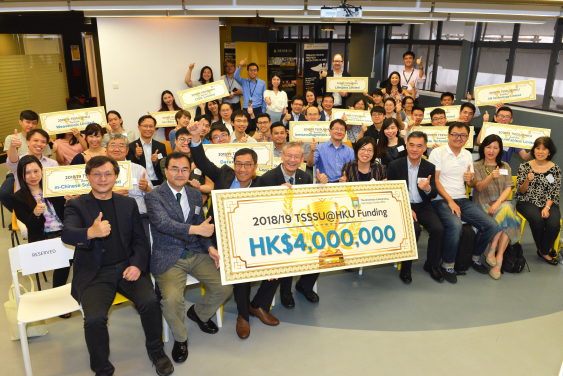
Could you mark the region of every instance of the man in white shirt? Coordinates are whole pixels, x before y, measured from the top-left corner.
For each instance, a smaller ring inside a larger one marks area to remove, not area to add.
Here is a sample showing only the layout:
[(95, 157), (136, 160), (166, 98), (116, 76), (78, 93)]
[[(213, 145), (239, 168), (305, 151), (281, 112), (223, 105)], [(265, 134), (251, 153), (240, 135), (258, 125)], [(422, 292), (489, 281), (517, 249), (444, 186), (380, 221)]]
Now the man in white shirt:
[(457, 283), (457, 278), (454, 268), (456, 256), (462, 232), (463, 221), (475, 227), (478, 231), (475, 242), (472, 260), (472, 267), (481, 274), (488, 274), (488, 268), (480, 262), (480, 257), (489, 243), (498, 232), (498, 223), (482, 209), (480, 205), (474, 203), (467, 198), (465, 185), (473, 188), (476, 184), (471, 153), (463, 148), (469, 136), (469, 127), (466, 123), (454, 122), (449, 126), (448, 135), (448, 144), (433, 150), (428, 161), (436, 166), (436, 185), (438, 192), (437, 198), (433, 200), (432, 204), (444, 227), (445, 236), (440, 270), (445, 280), (451, 283)]
[(240, 101), (242, 93), (242, 88), (240, 84), (234, 79), (234, 75), (236, 63), (234, 60), (226, 60), (224, 65), (226, 74), (220, 78), (225, 82), (225, 83), (230, 94), (228, 97), (223, 98), (223, 103), (228, 103), (233, 111), (240, 109)]
[(221, 123), (225, 125), (231, 134), (232, 134), (234, 130), (232, 125), (231, 122), (231, 118), (233, 111), (230, 104), (226, 102), (223, 102), (220, 106), (219, 111), (221, 118), (222, 119), (212, 124), (213, 125)]
[(332, 121), (332, 110), (334, 106), (334, 98), (332, 94), (333, 93), (325, 93), (323, 96), (321, 103), (322, 111), (320, 121)]
[(425, 83), (426, 77), (423, 70), (422, 61), (422, 56), (417, 60), (418, 70), (413, 67), (415, 57), (414, 52), (408, 51), (403, 54), (403, 60), (405, 65), (405, 69), (399, 72), (400, 78), (400, 84), (403, 90), (407, 90), (407, 91), (418, 100), (419, 94), (418, 95), (419, 84)]
[[(328, 71), (324, 68), (319, 74), (319, 77), (315, 78), (314, 87), (317, 96), (323, 96), (326, 92), (326, 77), (351, 77), (350, 73), (343, 71), (344, 60), (341, 54), (335, 54), (333, 58), (333, 70)], [(332, 93), (334, 100), (334, 108), (346, 108), (346, 101), (349, 96), (349, 93), (343, 92), (341, 91)]]
[(250, 117), (248, 113), (241, 110), (236, 110), (232, 115), (231, 119), (234, 126), (234, 131), (231, 137), (231, 143), (256, 143), (257, 141), (246, 133), (246, 129), (247, 129), (250, 122)]

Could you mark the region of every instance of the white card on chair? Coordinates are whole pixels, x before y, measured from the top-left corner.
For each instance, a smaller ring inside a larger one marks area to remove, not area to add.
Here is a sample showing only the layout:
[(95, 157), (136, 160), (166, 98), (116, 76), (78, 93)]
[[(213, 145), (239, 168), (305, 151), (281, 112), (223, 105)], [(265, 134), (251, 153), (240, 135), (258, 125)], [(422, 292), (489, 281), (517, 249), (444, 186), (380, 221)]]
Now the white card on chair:
[(49, 270), (57, 269), (70, 266), (68, 253), (69, 249), (65, 247), (60, 238), (56, 238), (32, 243), (19, 245), (18, 248), (22, 270), (22, 275), (27, 275)]

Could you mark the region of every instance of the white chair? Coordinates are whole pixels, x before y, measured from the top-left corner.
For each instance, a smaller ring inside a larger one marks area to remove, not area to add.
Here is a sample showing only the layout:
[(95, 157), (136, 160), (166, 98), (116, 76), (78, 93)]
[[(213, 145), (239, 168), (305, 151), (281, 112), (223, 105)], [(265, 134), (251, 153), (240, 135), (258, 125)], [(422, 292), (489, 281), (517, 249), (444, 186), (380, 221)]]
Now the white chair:
[[(57, 288), (40, 291), (32, 292), (20, 295), (18, 275), (18, 271), (22, 269), (22, 263), (20, 257), (20, 249), (16, 247), (9, 250), (9, 254), (12, 277), (15, 288), (16, 299), (18, 310), (17, 318), (18, 322), (22, 352), (27, 376), (32, 376), (32, 369), (27, 338), (26, 325), (29, 323), (48, 319), (76, 311), (80, 310), (80, 306), (71, 295), (71, 283)], [(39, 250), (42, 249), (42, 242), (31, 243)], [(68, 256), (71, 260), (75, 250), (69, 249)], [(59, 267), (64, 267), (67, 265), (62, 265)]]

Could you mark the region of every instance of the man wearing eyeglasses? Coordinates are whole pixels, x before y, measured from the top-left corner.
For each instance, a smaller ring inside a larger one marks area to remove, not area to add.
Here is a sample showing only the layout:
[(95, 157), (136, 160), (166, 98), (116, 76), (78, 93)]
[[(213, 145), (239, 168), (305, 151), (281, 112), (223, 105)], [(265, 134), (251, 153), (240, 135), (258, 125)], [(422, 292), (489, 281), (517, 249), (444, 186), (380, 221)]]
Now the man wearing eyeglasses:
[[(231, 118), (233, 111), (233, 110), (230, 103), (229, 105), (229, 102), (224, 102), (220, 105), (219, 112), (221, 119), (216, 122), (213, 123), (212, 126), (218, 124), (224, 124), (227, 128), (231, 135), (234, 131)], [(236, 103), (235, 106), (239, 106), (240, 108), (240, 103)]]
[(374, 106), (370, 111), (373, 124), (365, 128), (363, 126), (357, 138), (358, 140), (363, 137), (372, 137), (375, 141), (377, 143), (382, 126), (385, 119), (385, 109), (381, 106)]
[[(247, 72), (249, 78), (245, 79), (241, 78), (240, 73), (242, 68), (245, 64), (247, 59), (241, 61), (235, 72), (233, 78), (241, 85), (243, 96), (243, 110), (248, 113), (248, 109), (251, 108), (255, 116), (256, 116), (263, 112), (266, 106), (264, 99), (264, 92), (266, 89), (266, 83), (261, 79), (257, 77), (258, 75), (259, 68), (257, 64), (253, 62), (247, 65)], [(256, 127), (253, 121), (248, 126), (248, 131), (251, 132), (255, 131)]]
[(159, 160), (167, 156), (166, 148), (164, 144), (158, 141), (152, 139), (153, 136), (156, 129), (156, 119), (149, 115), (143, 115), (138, 122), (138, 128), (140, 132), (140, 138), (129, 144), (129, 150), (127, 159), (134, 163), (138, 164), (146, 168), (147, 178), (152, 181), (153, 186), (160, 185), (164, 179), (159, 168)]
[(294, 95), (291, 101), (291, 112), (288, 113), (286, 108), (284, 108), (283, 113), (280, 119), (283, 123), (286, 128), (289, 129), (289, 122), (294, 121), (307, 121), (302, 111), (304, 103), (304, 98), (300, 95)]
[(253, 137), (249, 136), (246, 132), (250, 122), (250, 116), (248, 113), (241, 110), (236, 110), (231, 116), (232, 123), (234, 127), (234, 131), (232, 135), (231, 142), (234, 143), (255, 143), (257, 142)]
[(469, 124), (460, 122), (454, 122), (449, 125), (448, 136), (448, 144), (435, 149), (431, 154), (429, 160), (436, 168), (436, 185), (439, 195), (431, 202), (440, 219), (444, 228), (445, 237), (443, 242), (442, 263), (439, 270), (447, 282), (456, 283), (457, 279), (454, 268), (456, 255), (462, 233), (462, 221), (475, 227), (478, 231), (475, 242), (472, 260), (472, 268), (482, 274), (488, 274), (488, 268), (480, 262), (480, 257), (488, 244), (498, 232), (498, 223), (482, 209), (480, 205), (474, 203), (467, 198), (465, 185), (473, 188), (476, 184), (471, 153), (463, 148), (469, 136)]
[(257, 130), (252, 137), (258, 142), (273, 142), (273, 141), (270, 129), (271, 124), (270, 115), (267, 113), (263, 113), (258, 116), (256, 120)]
[(67, 202), (62, 237), (63, 242), (75, 247), (71, 295), (81, 304), (84, 316), (84, 327), (86, 343), (90, 356), (90, 368), (98, 375), (110, 376), (116, 370), (109, 360), (110, 353), (107, 323), (109, 311), (117, 291), (133, 302), (139, 312), (146, 339), (145, 343), (149, 357), (155, 367), (158, 375), (170, 375), (175, 369), (163, 350), (161, 310), (151, 280), (149, 272), (150, 244), (143, 230), (137, 203), (131, 198), (111, 192), (119, 175), (120, 170), (116, 161), (106, 156), (95, 156), (87, 162), (85, 172), (91, 187), (91, 192)]
[[(326, 92), (326, 84), (327, 82), (326, 77), (351, 77), (350, 73), (344, 71), (343, 68), (344, 62), (343, 58), (341, 54), (335, 54), (332, 61), (333, 65), (333, 70), (328, 70), (328, 72), (324, 66), (318, 77), (315, 78), (314, 89), (318, 96), (323, 96)], [(348, 93), (340, 91), (332, 93), (334, 100), (334, 108), (346, 108), (346, 101), (349, 95)]]

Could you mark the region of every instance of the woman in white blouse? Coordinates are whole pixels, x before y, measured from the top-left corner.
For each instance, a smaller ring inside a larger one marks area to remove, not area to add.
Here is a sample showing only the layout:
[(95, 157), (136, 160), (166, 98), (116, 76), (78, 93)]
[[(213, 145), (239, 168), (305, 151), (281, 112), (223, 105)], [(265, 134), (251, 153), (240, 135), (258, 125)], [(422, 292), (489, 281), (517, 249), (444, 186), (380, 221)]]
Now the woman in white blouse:
[(288, 105), (288, 100), (286, 92), (280, 90), (281, 80), (281, 74), (278, 72), (274, 72), (271, 76), (268, 90), (264, 91), (264, 99), (267, 105), (266, 107), (266, 111), (270, 116), (271, 119), (280, 119), (282, 115), (283, 111)]

